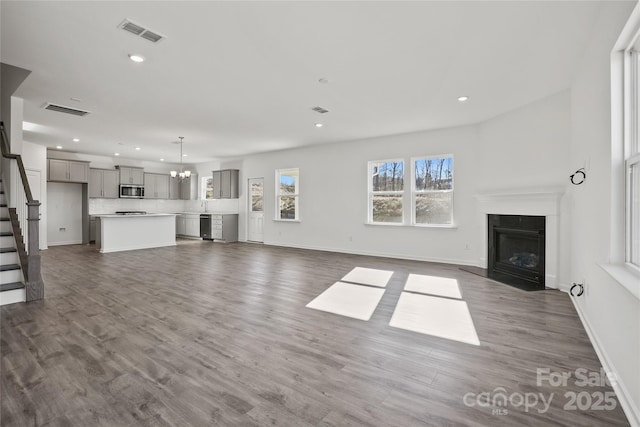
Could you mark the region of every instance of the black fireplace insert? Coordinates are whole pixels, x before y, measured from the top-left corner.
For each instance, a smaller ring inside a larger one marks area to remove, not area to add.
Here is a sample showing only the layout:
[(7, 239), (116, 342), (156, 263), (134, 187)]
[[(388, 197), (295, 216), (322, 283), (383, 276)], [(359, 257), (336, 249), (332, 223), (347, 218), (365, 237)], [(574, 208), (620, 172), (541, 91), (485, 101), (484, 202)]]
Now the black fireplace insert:
[(489, 214), (488, 219), (488, 276), (493, 279), (516, 287), (525, 290), (545, 290), (545, 216), (499, 215)]

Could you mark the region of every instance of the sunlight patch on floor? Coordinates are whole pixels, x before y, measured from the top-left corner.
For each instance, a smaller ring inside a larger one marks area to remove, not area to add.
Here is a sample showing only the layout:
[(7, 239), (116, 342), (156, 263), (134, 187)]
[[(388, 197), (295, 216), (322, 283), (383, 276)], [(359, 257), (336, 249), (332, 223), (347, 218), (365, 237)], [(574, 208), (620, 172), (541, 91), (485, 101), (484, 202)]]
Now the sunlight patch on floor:
[(403, 292), (399, 299), (389, 324), (390, 326), (415, 332), (457, 341), (474, 345), (481, 345), (466, 302), (460, 300)]
[(385, 287), (393, 274), (393, 271), (380, 270), (376, 269), (356, 267), (341, 279), (341, 281), (380, 287)]
[(408, 278), (405, 285), (404, 290), (407, 291), (433, 295), (451, 298), (461, 299), (462, 297), (457, 279), (435, 276), (413, 274), (409, 274)]
[(370, 319), (385, 291), (384, 289), (339, 282), (336, 282), (316, 298), (306, 305), (306, 307), (366, 321)]

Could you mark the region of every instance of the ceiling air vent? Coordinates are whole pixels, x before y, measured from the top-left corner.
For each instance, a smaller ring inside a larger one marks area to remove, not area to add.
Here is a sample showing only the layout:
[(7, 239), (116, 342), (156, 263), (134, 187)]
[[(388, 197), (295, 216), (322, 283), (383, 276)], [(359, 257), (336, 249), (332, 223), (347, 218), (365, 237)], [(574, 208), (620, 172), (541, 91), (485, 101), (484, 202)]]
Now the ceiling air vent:
[(312, 110), (317, 112), (321, 114), (327, 113), (330, 111), (326, 109), (318, 106), (314, 107), (313, 106)]
[(50, 103), (46, 103), (44, 106), (45, 109), (73, 115), (78, 116), (84, 116), (90, 113), (90, 112), (60, 105)]
[(165, 38), (165, 37), (142, 26), (138, 24), (134, 23), (127, 19), (126, 19), (118, 25), (118, 27), (137, 36), (141, 37), (154, 43), (156, 43)]

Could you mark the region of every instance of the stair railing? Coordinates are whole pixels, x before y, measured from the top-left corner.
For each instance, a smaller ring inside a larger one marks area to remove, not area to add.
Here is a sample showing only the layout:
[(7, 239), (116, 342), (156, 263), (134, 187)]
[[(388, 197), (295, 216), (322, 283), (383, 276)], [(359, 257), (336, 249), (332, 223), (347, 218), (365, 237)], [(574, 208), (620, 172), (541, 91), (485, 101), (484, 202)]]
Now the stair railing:
[(42, 280), (39, 241), (40, 202), (33, 199), (21, 155), (10, 153), (9, 142), (5, 130), (4, 123), (0, 122), (1, 141), (0, 146), (2, 154), (2, 174), (10, 215), (19, 256), (26, 286), (26, 302), (44, 299), (44, 284)]

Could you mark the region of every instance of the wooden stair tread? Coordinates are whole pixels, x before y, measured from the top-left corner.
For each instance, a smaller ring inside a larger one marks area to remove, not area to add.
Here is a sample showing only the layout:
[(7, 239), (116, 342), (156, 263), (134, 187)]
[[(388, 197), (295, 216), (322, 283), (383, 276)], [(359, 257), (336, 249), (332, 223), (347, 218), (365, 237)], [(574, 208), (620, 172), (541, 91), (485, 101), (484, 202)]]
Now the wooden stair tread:
[(0, 287), (0, 292), (4, 291), (8, 291), (18, 289), (24, 288), (25, 287), (24, 283), (20, 282), (13, 282), (11, 283), (1, 284)]
[(0, 253), (6, 253), (17, 252), (17, 248), (7, 247), (5, 248), (0, 248)]
[(11, 232), (0, 232), (0, 236), (13, 236), (13, 233)]
[(3, 271), (10, 271), (17, 270), (21, 268), (20, 265), (16, 264), (9, 264), (7, 265), (0, 265), (0, 272)]

